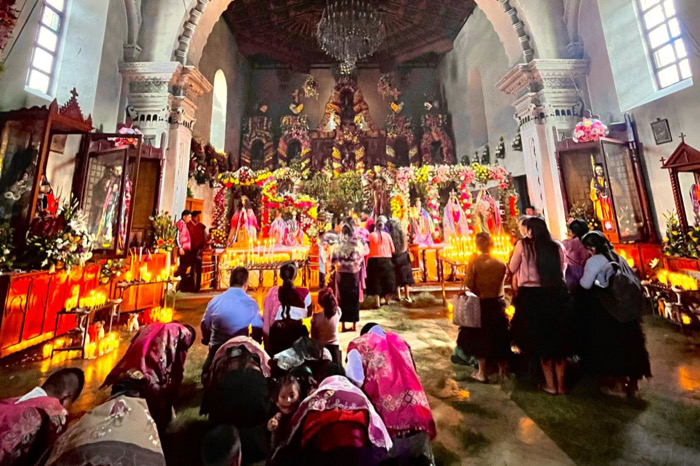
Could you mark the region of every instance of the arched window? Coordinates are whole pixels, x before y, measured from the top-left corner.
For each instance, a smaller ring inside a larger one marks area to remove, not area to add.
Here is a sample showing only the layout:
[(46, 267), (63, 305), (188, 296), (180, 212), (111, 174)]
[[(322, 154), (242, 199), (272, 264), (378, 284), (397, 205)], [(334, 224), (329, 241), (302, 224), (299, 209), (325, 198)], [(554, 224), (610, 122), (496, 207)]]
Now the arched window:
[(638, 0), (640, 20), (651, 56), (651, 60), (659, 89), (663, 89), (691, 77), (691, 69), (681, 27), (673, 0)]
[(223, 152), (225, 145), (226, 121), (227, 97), (227, 85), (226, 78), (222, 70), (218, 70), (215, 75), (213, 89), (213, 97), (212, 114), (210, 130), (210, 142), (215, 149)]
[(55, 80), (57, 72), (57, 60), (62, 37), (65, 30), (67, 0), (43, 0), (38, 27), (27, 78), (27, 87), (45, 94), (49, 94)]

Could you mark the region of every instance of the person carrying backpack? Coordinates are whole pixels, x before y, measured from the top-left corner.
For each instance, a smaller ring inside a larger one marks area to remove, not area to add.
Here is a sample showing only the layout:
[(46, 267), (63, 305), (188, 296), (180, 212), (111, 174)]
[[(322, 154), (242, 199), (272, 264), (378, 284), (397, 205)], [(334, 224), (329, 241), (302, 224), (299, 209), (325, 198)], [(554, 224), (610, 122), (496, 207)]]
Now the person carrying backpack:
[(645, 344), (645, 338), (640, 322), (644, 300), (641, 283), (625, 260), (615, 253), (612, 245), (601, 232), (593, 231), (586, 234), (582, 239), (583, 244), (593, 255), (585, 264), (584, 274), (580, 282), (582, 288), (590, 291), (581, 299), (588, 299), (590, 312), (586, 349), (583, 360), (588, 368), (604, 378), (603, 392), (613, 395), (621, 395), (634, 396), (638, 390), (638, 382), (642, 377), (651, 378), (651, 373), (648, 353)]

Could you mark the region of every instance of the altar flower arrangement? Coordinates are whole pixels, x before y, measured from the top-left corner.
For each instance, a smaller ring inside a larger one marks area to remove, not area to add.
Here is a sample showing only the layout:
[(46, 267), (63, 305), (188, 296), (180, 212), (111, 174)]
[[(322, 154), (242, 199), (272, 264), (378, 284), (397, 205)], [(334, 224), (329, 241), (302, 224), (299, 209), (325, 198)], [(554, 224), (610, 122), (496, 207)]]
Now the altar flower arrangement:
[(125, 267), (125, 263), (124, 259), (115, 260), (109, 259), (103, 263), (100, 270), (100, 281), (104, 284), (108, 283), (112, 277), (120, 277)]
[(0, 271), (12, 270), (15, 258), (14, 251), (13, 236), (14, 230), (10, 225), (8, 221), (4, 223), (0, 224)]
[(211, 231), (210, 238), (212, 245), (217, 248), (222, 248), (226, 246), (227, 236), (225, 232), (219, 229), (215, 229)]
[(83, 266), (92, 256), (93, 238), (88, 229), (87, 222), (87, 217), (79, 208), (79, 204), (77, 199), (72, 198), (60, 207), (55, 217), (47, 215), (37, 217), (31, 224), (27, 233), (27, 245), (32, 254), (30, 260), (41, 268), (50, 267), (63, 267), (70, 269), (75, 266)]
[(600, 139), (608, 134), (608, 129), (606, 125), (599, 120), (593, 117), (584, 117), (582, 121), (577, 124), (574, 130), (573, 137), (573, 141), (577, 143), (581, 143), (593, 141), (599, 141)]
[(174, 249), (178, 232), (175, 222), (168, 212), (164, 212), (148, 218), (151, 222), (150, 228), (151, 238), (151, 247), (155, 250), (164, 250), (168, 252), (172, 251)]

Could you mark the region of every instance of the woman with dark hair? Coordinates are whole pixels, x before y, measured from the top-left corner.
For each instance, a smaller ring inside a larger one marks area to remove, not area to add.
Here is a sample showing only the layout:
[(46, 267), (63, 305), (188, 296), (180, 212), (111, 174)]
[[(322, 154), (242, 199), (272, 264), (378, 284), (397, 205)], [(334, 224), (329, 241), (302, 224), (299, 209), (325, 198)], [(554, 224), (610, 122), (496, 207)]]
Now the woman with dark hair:
[(457, 343), (464, 353), (475, 356), (479, 362), (479, 367), (472, 377), (481, 382), (487, 382), (486, 373), (487, 362), (497, 361), (501, 380), (506, 377), (506, 361), (510, 352), (507, 317), (505, 313), (504, 288), (504, 283), (507, 267), (502, 261), (489, 255), (494, 243), (488, 233), (478, 233), (476, 237), (476, 244), (479, 254), (471, 259), (467, 268), (465, 280), (466, 287), (480, 298), (481, 314), (481, 328), (460, 328)]
[(401, 289), (403, 289), (406, 302), (411, 303), (410, 290), (410, 286), (415, 284), (413, 273), (410, 253), (408, 251), (406, 237), (400, 223), (396, 220), (392, 219), (387, 222), (387, 228), (393, 242), (395, 251), (392, 257), (392, 261), (394, 266), (394, 270), (399, 297), (401, 300)]
[(396, 288), (394, 268), (392, 261), (392, 256), (395, 251), (393, 241), (390, 235), (384, 231), (385, 223), (381, 218), (376, 221), (376, 228), (374, 232), (369, 235), (369, 252), (367, 266), (367, 270), (366, 293), (376, 297), (375, 305), (378, 309), (380, 306), (381, 297), (384, 297), (385, 304), (388, 305), (391, 297), (395, 292)]
[(509, 267), (511, 272), (515, 275), (518, 285), (517, 295), (514, 300), (515, 311), (511, 325), (514, 343), (518, 346), (525, 358), (534, 357), (539, 359), (545, 379), (544, 391), (553, 395), (565, 393), (564, 375), (566, 366), (566, 359), (570, 354), (568, 333), (568, 293), (564, 282), (565, 256), (563, 246), (552, 238), (544, 220), (537, 217), (531, 217), (522, 222), (527, 236), (516, 244)]
[(352, 323), (352, 331), (356, 331), (356, 324), (359, 320), (360, 303), (363, 299), (362, 289), (364, 281), (365, 265), (364, 258), (369, 252), (368, 248), (362, 240), (356, 236), (353, 228), (348, 224), (343, 224), (340, 240), (333, 249), (331, 259), (335, 267), (334, 282), (334, 288), (340, 307), (343, 311), (340, 321), (342, 322), (342, 331), (346, 330), (345, 323)]
[(566, 254), (566, 266), (565, 279), (567, 287), (570, 291), (576, 290), (579, 286), (580, 279), (583, 275), (584, 267), (586, 262), (591, 255), (582, 244), (581, 239), (589, 230), (588, 224), (585, 220), (575, 219), (569, 223), (567, 232), (569, 237), (562, 242), (564, 246)]
[(291, 261), (282, 265), (279, 271), (280, 277), (283, 281), (282, 286), (270, 289), (264, 301), (263, 308), (263, 335), (268, 354), (274, 355), (291, 347), (292, 343), (302, 336), (308, 336), (308, 332), (303, 324), (303, 319), (312, 316), (312, 302), (310, 293), (308, 289), (293, 285), (297, 275), (297, 265)]
[(342, 355), (339, 344), (338, 330), (339, 322), (342, 313), (341, 309), (338, 305), (333, 291), (329, 288), (322, 288), (318, 294), (318, 304), (323, 310), (314, 314), (312, 318), (311, 329), (311, 337), (315, 340), (330, 352), (334, 363), (341, 364), (342, 359)]
[(587, 296), (590, 310), (587, 349), (584, 360), (593, 371), (606, 378), (603, 390), (607, 393), (617, 395), (626, 392), (627, 396), (632, 396), (638, 391), (638, 382), (642, 377), (651, 378), (649, 358), (645, 345), (645, 338), (640, 322), (643, 299), (640, 286), (635, 296), (624, 296), (627, 310), (633, 311), (627, 315), (622, 314), (618, 300), (609, 296), (613, 279), (622, 280), (616, 276), (624, 273), (624, 279), (629, 280), (632, 285), (638, 285), (639, 281), (625, 260), (615, 253), (612, 245), (601, 232), (593, 231), (583, 236), (582, 243), (593, 255), (587, 262), (580, 283), (581, 287), (591, 291)]

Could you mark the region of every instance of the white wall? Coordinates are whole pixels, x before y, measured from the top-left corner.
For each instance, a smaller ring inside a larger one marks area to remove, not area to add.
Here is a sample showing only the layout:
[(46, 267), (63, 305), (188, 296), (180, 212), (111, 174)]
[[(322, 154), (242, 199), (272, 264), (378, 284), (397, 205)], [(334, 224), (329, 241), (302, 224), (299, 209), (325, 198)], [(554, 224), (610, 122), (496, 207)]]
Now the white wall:
[[(215, 26), (209, 38), (199, 65), (199, 70), (209, 82), (213, 84), (215, 74), (220, 68), (224, 73), (228, 87), (226, 121), (226, 131), (225, 152), (233, 154), (236, 161), (239, 152), (242, 120), (245, 111), (250, 77), (250, 68), (245, 58), (239, 52), (234, 38), (225, 21), (220, 20)], [(209, 142), (212, 113), (213, 92), (199, 98), (197, 113), (197, 121), (193, 129), (193, 136), (203, 142)]]
[(79, 102), (84, 114), (93, 114), (94, 127), (102, 125), (106, 131), (115, 131), (121, 90), (121, 81), (118, 71), (118, 63), (121, 58), (126, 35), (126, 14), (123, 0), (69, 0), (65, 33), (60, 52), (55, 85), (48, 96), (24, 89), (41, 9), (41, 3), (29, 14), (35, 2), (31, 1), (26, 3), (22, 12), (23, 18), (28, 16), (26, 26), (16, 38), (12, 50), (7, 52), (4, 72), (0, 76), (0, 111), (10, 110), (37, 105), (46, 105), (56, 98), (61, 105), (70, 98), (70, 91), (75, 87), (79, 95)]
[(524, 174), (525, 170), (522, 152), (515, 152), (510, 149), (510, 141), (517, 133), (517, 125), (513, 117), (512, 98), (498, 90), (495, 84), (510, 70), (509, 61), (499, 37), (484, 13), (478, 7), (468, 20), (455, 41), (453, 50), (444, 57), (439, 68), (439, 78), (452, 120), (456, 143), (456, 153), (458, 157), (466, 154), (471, 158), (477, 149), (488, 143), (491, 149), (492, 159), (500, 137), (504, 137), (506, 144), (506, 160), (499, 162), (515, 175)]
[(123, 112), (124, 106), (122, 99), (122, 82), (119, 70), (119, 64), (123, 59), (124, 46), (127, 41), (127, 20), (125, 4), (124, 0), (109, 0), (108, 19), (106, 26), (105, 37), (100, 64), (95, 102), (93, 113), (93, 123), (96, 128), (102, 127), (104, 132), (116, 132), (116, 126)]
[[(691, 40), (686, 40), (694, 78), (694, 85), (688, 88), (630, 110), (638, 125), (640, 139), (643, 146), (643, 159), (649, 184), (649, 194), (660, 231), (665, 231), (664, 212), (674, 208), (673, 198), (668, 171), (660, 169), (660, 157), (668, 158), (680, 142), (679, 134), (683, 132), (688, 135), (685, 142), (696, 148), (700, 148), (700, 133), (697, 129), (700, 118), (700, 52)], [(592, 108), (607, 121), (621, 121), (623, 113), (615, 93), (615, 87), (610, 62), (624, 57), (610, 57), (606, 49), (601, 24), (601, 19), (597, 0), (582, 0), (579, 32), (584, 43), (586, 55), (591, 59), (590, 73), (588, 80)], [(700, 3), (696, 0), (675, 0), (678, 13), (688, 34), (695, 38), (700, 37)], [(668, 119), (674, 139), (673, 143), (656, 146), (649, 124), (658, 118)], [(635, 70), (629, 70), (630, 76), (635, 76)]]

